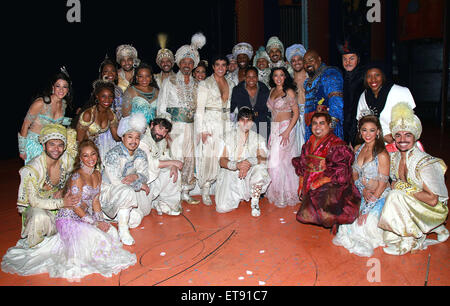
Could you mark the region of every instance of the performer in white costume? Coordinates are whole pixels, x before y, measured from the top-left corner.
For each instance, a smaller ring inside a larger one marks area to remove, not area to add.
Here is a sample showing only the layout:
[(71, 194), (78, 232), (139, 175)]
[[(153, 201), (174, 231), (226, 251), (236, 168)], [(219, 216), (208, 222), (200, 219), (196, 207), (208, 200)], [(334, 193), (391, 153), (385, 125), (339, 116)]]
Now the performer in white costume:
[(111, 219), (117, 219), (120, 238), (123, 244), (132, 245), (135, 241), (129, 232), (129, 228), (136, 228), (141, 222), (142, 218), (150, 213), (151, 209), (151, 202), (147, 197), (150, 191), (147, 184), (148, 180), (148, 165), (147, 156), (145, 152), (139, 148), (140, 138), (147, 128), (145, 116), (140, 113), (136, 113), (130, 116), (122, 118), (119, 124), (117, 135), (122, 138), (122, 142), (107, 153), (105, 157), (100, 197), (100, 202), (104, 213)]
[(260, 216), (259, 200), (261, 194), (265, 192), (271, 180), (268, 172), (266, 162), (268, 151), (266, 144), (265, 138), (250, 129), (253, 124), (254, 112), (248, 107), (243, 107), (239, 110), (238, 117), (238, 124), (231, 132), (226, 135), (220, 160), (220, 164), (221, 168), (218, 175), (215, 202), (216, 200), (216, 211), (220, 213), (228, 212), (237, 208), (241, 200), (248, 201), (251, 199), (252, 216), (256, 217)]
[(44, 151), (19, 171), (21, 179), (17, 202), (18, 210), (22, 215), (22, 228), (21, 237), (26, 239), (27, 243), (30, 248), (37, 245), (44, 240), (45, 236), (51, 236), (56, 233), (55, 220), (55, 216), (59, 208), (67, 206), (72, 206), (78, 202), (80, 197), (69, 193), (62, 197), (62, 191), (72, 170), (74, 160), (77, 154), (76, 135), (75, 130), (71, 129), (67, 131), (65, 127), (59, 124), (47, 124), (40, 130), (39, 142), (44, 146)]
[[(392, 190), (387, 197), (381, 215), (378, 226), (384, 230), (383, 239), (387, 247), (383, 249), (386, 253), (394, 255), (402, 255), (409, 252), (424, 249), (429, 245), (447, 241), (450, 232), (445, 228), (444, 223), (448, 214), (448, 193), (444, 176), (447, 168), (443, 160), (432, 156), (420, 150), (417, 146), (422, 130), (420, 119), (416, 116), (408, 102), (399, 102), (392, 109), (390, 128), (398, 151), (391, 153), (390, 174), (392, 181), (391, 186)], [(437, 233), (437, 240), (425, 239), (429, 233)]]
[(266, 51), (269, 56), (270, 60), (269, 66), (271, 69), (274, 68), (283, 67), (287, 69), (289, 73), (293, 76), (293, 71), (292, 69), (288, 63), (284, 61), (284, 55), (285, 51), (283, 43), (282, 43), (278, 37), (274, 36), (273, 36), (269, 38), (269, 39), (266, 46)]
[(155, 118), (147, 129), (140, 142), (139, 148), (146, 153), (148, 161), (148, 181), (150, 189), (148, 200), (152, 202), (152, 208), (156, 209), (158, 214), (179, 215), (182, 211), (180, 196), (181, 196), (180, 171), (183, 167), (183, 163), (172, 158), (168, 146), (166, 138), (172, 129), (172, 125), (167, 119), (161, 118)]
[(211, 205), (212, 202), (209, 195), (210, 191), (210, 187), (216, 180), (220, 166), (219, 161), (221, 154), (221, 147), (225, 136), (230, 129), (231, 122), (230, 117), (230, 105), (232, 90), (234, 86), (233, 82), (225, 77), (228, 61), (226, 57), (218, 56), (214, 59), (213, 66), (214, 73), (204, 81), (199, 83), (198, 92), (197, 105), (194, 124), (195, 130), (196, 171), (196, 176), (198, 184), (201, 190), (202, 200), (205, 205)]
[(182, 189), (181, 200), (185, 201), (190, 204), (198, 204), (201, 202), (193, 199), (188, 193), (194, 189), (196, 183), (194, 174), (195, 168), (194, 143), (194, 117), (197, 101), (197, 97), (198, 81), (193, 78), (192, 71), (198, 64), (200, 60), (198, 49), (204, 46), (206, 42), (205, 35), (198, 33), (191, 38), (191, 45), (185, 45), (179, 48), (175, 55), (175, 60), (180, 69), (176, 75), (168, 77), (162, 84), (158, 100), (157, 113), (157, 117), (168, 119), (172, 124), (172, 130), (169, 135), (171, 140), (169, 143), (172, 157), (177, 160), (183, 162), (183, 168), (181, 172), (181, 183)]

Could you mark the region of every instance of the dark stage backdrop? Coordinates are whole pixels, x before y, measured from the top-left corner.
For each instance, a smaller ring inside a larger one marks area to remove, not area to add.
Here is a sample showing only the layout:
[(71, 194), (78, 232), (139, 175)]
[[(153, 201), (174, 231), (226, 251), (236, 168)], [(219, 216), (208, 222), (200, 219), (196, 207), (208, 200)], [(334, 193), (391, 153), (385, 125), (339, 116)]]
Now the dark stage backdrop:
[(4, 137), (0, 157), (4, 159), (18, 156), (17, 141), (17, 133), (22, 124), (23, 119), (34, 96), (47, 86), (50, 77), (65, 65), (73, 81), (75, 106), (82, 105), (89, 97), (92, 87), (92, 83), (98, 76), (98, 68), (107, 53), (110, 58), (115, 59), (115, 48), (121, 44), (131, 44), (137, 48), (139, 58), (153, 67), (155, 73), (160, 72), (155, 63), (156, 53), (160, 48), (157, 41), (157, 33), (166, 32), (169, 38), (167, 46), (174, 54), (179, 47), (190, 42), (192, 35), (199, 31), (203, 32), (207, 40), (206, 44), (200, 51), (201, 58), (208, 60), (216, 53), (229, 54), (235, 43), (235, 27), (234, 0), (182, 1), (145, 1), (131, 0), (121, 1), (93, 0), (81, 0), (81, 23), (68, 23), (66, 15), (73, 5), (66, 6), (74, 1), (58, 0), (60, 1), (15, 1), (2, 4), (2, 35), (1, 40), (3, 77), (2, 78), (2, 94), (1, 130)]

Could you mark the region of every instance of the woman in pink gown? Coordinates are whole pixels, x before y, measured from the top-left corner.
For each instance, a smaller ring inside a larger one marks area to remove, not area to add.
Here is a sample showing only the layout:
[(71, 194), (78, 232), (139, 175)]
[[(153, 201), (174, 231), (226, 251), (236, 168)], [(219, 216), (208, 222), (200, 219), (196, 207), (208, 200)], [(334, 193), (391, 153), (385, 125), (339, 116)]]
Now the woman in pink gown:
[(269, 84), (272, 88), (267, 103), (268, 108), (272, 112), (271, 131), (268, 143), (269, 150), (268, 159), (268, 169), (272, 182), (269, 186), (266, 195), (270, 203), (274, 203), (278, 207), (294, 206), (299, 203), (298, 192), (299, 181), (291, 161), (293, 157), (298, 155), (298, 147), (296, 141), (296, 129), (294, 129), (299, 116), (299, 111), (295, 96), (295, 86), (292, 79), (287, 71), (284, 67), (272, 68)]

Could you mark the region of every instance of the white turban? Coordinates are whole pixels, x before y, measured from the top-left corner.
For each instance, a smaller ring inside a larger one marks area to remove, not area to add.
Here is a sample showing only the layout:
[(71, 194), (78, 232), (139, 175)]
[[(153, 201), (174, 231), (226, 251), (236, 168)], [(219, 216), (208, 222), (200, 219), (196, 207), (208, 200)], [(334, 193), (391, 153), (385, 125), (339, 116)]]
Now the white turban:
[(246, 54), (249, 58), (251, 60), (253, 56), (253, 47), (248, 43), (243, 42), (234, 46), (232, 52), (234, 58), (237, 59), (238, 55), (241, 54)]
[(140, 133), (141, 135), (145, 133), (147, 126), (147, 122), (145, 116), (141, 113), (135, 113), (131, 115), (126, 117), (125, 117), (120, 120), (119, 125), (117, 131), (117, 133), (119, 137), (123, 137), (126, 133), (132, 131)]
[(177, 64), (179, 66), (182, 59), (187, 58), (191, 58), (194, 62), (194, 69), (198, 64), (200, 60), (198, 49), (201, 49), (206, 43), (206, 37), (201, 33), (197, 33), (192, 36), (191, 41), (191, 45), (185, 45), (179, 48), (176, 53), (175, 56), (175, 61)]
[(136, 66), (138, 66), (140, 61), (139, 62), (137, 50), (132, 46), (130, 45), (124, 44), (119, 46), (118, 46), (116, 50), (116, 60), (120, 65), (120, 61), (124, 58), (129, 57), (133, 58), (135, 67)]
[(294, 44), (286, 49), (286, 57), (289, 63), (290, 63), (293, 56), (301, 56), (303, 59), (305, 52), (306, 54), (306, 50), (303, 45), (299, 44)]
[(253, 66), (255, 66), (256, 68), (257, 62), (260, 58), (262, 58), (266, 59), (269, 64), (270, 62), (270, 58), (265, 49), (262, 45), (256, 52), (253, 61)]
[(280, 50), (282, 55), (284, 54), (284, 48), (283, 44), (279, 39), (278, 37), (274, 36), (268, 40), (268, 42), (266, 48), (266, 52), (269, 53), (271, 49), (278, 49)]

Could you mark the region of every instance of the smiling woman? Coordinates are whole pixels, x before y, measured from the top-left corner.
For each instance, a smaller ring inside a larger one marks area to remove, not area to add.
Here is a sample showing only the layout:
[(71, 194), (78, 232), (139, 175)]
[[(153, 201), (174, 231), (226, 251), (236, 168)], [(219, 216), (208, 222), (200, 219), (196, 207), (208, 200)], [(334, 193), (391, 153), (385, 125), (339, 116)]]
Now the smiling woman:
[[(116, 141), (121, 141), (117, 134), (118, 119), (112, 110), (111, 107), (115, 97), (115, 88), (113, 83), (101, 80), (97, 80), (94, 84), (94, 90), (91, 96), (89, 105), (93, 105), (81, 113), (76, 126), (77, 134), (77, 141), (80, 142), (85, 139), (91, 139), (99, 148), (101, 159), (103, 159), (106, 153), (117, 144)], [(111, 137), (102, 137), (100, 136), (106, 133), (111, 133)]]
[(52, 79), (50, 88), (36, 99), (32, 103), (24, 120), (20, 131), (18, 134), (18, 140), (20, 157), (28, 164), (34, 157), (39, 155), (43, 150), (41, 145), (38, 140), (38, 136), (43, 126), (50, 123), (57, 123), (65, 125), (70, 125), (71, 118), (64, 117), (67, 106), (71, 106), (72, 94), (72, 90), (71, 81), (65, 69), (56, 74)]
[(408, 88), (394, 84), (386, 78), (382, 64), (378, 63), (372, 63), (368, 65), (364, 78), (365, 91), (361, 95), (358, 104), (356, 118), (358, 120), (365, 115), (372, 114), (378, 117), (380, 120), (381, 125), (385, 142), (390, 144), (394, 142), (389, 126), (391, 119), (391, 110), (398, 102), (407, 102), (411, 108), (415, 108), (415, 103), (411, 93)]

